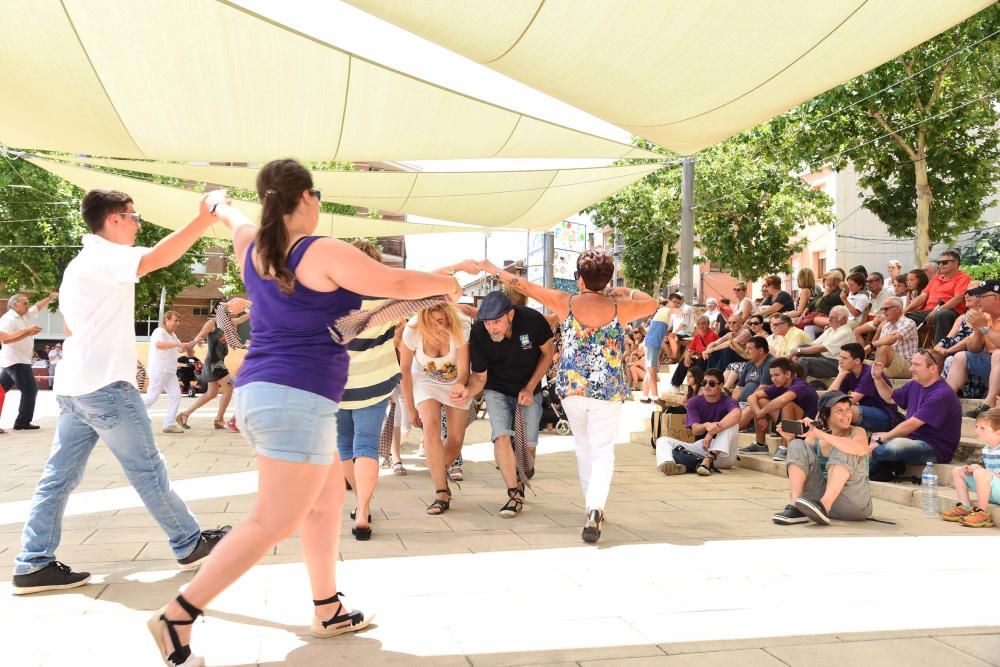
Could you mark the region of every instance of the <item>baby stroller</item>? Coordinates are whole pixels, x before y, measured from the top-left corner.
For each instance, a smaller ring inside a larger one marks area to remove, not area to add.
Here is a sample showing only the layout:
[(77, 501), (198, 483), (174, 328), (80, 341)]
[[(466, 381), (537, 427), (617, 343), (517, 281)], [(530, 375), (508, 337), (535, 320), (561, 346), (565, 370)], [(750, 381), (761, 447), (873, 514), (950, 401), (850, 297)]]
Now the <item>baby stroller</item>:
[(546, 375), (543, 379), (543, 385), (541, 393), (542, 397), (542, 410), (541, 425), (544, 426), (550, 424), (554, 425), (556, 432), (561, 435), (571, 435), (571, 430), (559, 397), (556, 392), (554, 384)]

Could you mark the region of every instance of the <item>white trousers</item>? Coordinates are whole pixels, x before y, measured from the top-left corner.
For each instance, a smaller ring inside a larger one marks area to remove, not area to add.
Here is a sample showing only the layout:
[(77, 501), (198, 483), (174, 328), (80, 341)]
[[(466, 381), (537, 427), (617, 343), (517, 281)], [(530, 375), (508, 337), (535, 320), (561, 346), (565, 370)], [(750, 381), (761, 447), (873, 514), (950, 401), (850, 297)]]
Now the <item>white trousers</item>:
[[(688, 451), (703, 457), (710, 451), (718, 452), (715, 464), (718, 469), (732, 468), (738, 462), (737, 443), (739, 431), (738, 424), (728, 429), (720, 432), (714, 437), (708, 451), (703, 446), (703, 439), (699, 439), (692, 443), (687, 443), (673, 438), (665, 437), (657, 439), (657, 459), (659, 463), (665, 460), (673, 461), (673, 447), (679, 445)], [(665, 444), (663, 453), (660, 444), (661, 439)]]
[(150, 373), (149, 378), (147, 392), (143, 398), (143, 402), (148, 409), (158, 400), (162, 391), (166, 388), (167, 396), (167, 408), (163, 427), (168, 427), (176, 424), (176, 416), (178, 412), (181, 398), (181, 392), (176, 372), (165, 371), (158, 373)]
[(614, 448), (618, 434), (621, 403), (578, 396), (565, 397), (562, 403), (575, 440), (579, 476), (587, 510), (604, 508), (609, 494), (614, 470), (615, 453)]

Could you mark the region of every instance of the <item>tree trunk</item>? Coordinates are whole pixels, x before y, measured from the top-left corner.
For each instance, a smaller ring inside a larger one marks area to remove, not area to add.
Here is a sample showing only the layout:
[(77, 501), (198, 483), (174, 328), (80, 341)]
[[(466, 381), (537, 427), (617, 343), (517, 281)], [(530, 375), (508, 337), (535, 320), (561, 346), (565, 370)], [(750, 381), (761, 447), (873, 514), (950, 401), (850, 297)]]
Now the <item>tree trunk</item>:
[(917, 267), (922, 267), (928, 260), (930, 245), (929, 235), (930, 215), (930, 210), (933, 197), (929, 183), (926, 156), (926, 130), (920, 126), (918, 133), (916, 152), (917, 156), (914, 162), (915, 172), (915, 188), (917, 197), (916, 218), (916, 227), (914, 237), (914, 251)]
[(667, 241), (664, 241), (661, 251), (661, 255), (659, 263), (659, 268), (653, 286), (652, 296), (657, 299), (661, 298), (660, 292), (663, 273), (665, 269), (670, 247)]

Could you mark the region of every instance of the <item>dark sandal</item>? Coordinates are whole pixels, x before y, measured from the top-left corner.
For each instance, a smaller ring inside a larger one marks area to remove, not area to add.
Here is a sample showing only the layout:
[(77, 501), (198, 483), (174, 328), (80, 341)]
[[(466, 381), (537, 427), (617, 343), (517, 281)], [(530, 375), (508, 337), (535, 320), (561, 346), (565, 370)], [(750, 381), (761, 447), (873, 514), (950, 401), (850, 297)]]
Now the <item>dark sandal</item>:
[[(357, 508), (350, 513), (350, 516), (351, 520), (356, 520), (357, 516)], [(371, 523), (372, 521), (372, 516), (370, 513), (368, 516), (368, 522)]]
[(586, 522), (582, 532), (582, 537), (583, 541), (593, 544), (599, 540), (604, 518), (604, 514), (601, 510), (593, 509), (588, 513)]
[(506, 518), (511, 518), (515, 516), (523, 510), (524, 500), (524, 488), (516, 487), (506, 489), (510, 500), (499, 510), (499, 516)]
[[(155, 613), (147, 623), (147, 627), (155, 640), (166, 665), (174, 666), (187, 665), (192, 656), (190, 645), (180, 646), (180, 639), (174, 627), (193, 624), (197, 618), (203, 614), (202, 610), (195, 607), (182, 596), (178, 595), (175, 600), (191, 618), (187, 620), (172, 620), (165, 618), (166, 606)], [(173, 652), (167, 655), (168, 648), (163, 639), (163, 629), (167, 630), (174, 648)], [(195, 660), (190, 663), (191, 667), (199, 666), (205, 663), (195, 656)]]
[[(450, 502), (451, 494), (450, 489), (444, 489), (435, 490), (435, 494), (448, 493), (448, 500), (436, 499), (427, 507), (427, 514), (434, 516), (438, 516), (450, 509)], [(431, 511), (436, 509), (438, 511)]]
[[(371, 617), (366, 617), (362, 611), (352, 611), (344, 613), (344, 607), (340, 600), (343, 593), (338, 592), (333, 596), (324, 600), (313, 600), (315, 607), (335, 603), (339, 605), (337, 612), (325, 622), (314, 616), (311, 631), (313, 636), (320, 638), (330, 637), (360, 630), (371, 623)], [(350, 625), (339, 625), (350, 620)]]
[(351, 531), (356, 540), (361, 541), (367, 541), (371, 539), (372, 534), (372, 530), (370, 526), (365, 528), (357, 527), (352, 527)]

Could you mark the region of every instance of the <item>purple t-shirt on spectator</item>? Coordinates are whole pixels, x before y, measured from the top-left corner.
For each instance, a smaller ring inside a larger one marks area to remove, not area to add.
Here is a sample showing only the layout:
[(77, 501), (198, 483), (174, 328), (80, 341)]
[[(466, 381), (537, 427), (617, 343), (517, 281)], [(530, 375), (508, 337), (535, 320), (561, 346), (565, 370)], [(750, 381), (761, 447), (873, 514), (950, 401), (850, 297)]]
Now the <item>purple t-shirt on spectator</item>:
[(961, 404), (955, 392), (942, 378), (927, 387), (923, 387), (913, 379), (893, 391), (893, 399), (898, 406), (905, 409), (907, 418), (917, 418), (925, 423), (906, 437), (926, 442), (934, 449), (938, 463), (950, 463), (961, 437), (962, 419)]
[(719, 422), (734, 409), (740, 409), (737, 401), (728, 396), (723, 396), (715, 403), (710, 402), (702, 395), (698, 395), (691, 398), (687, 403), (686, 427), (690, 427), (694, 424), (713, 422)]
[(789, 387), (778, 387), (774, 385), (764, 386), (766, 398), (773, 400), (787, 392), (792, 392), (795, 396), (794, 403), (800, 407), (804, 412), (806, 417), (815, 418), (817, 413), (818, 405), (818, 395), (815, 389), (798, 377), (794, 377)]
[[(855, 377), (853, 373), (848, 373), (841, 385), (839, 390), (846, 394), (853, 392), (861, 393), (863, 397), (860, 401), (860, 405), (876, 408), (884, 412), (888, 417), (893, 427), (900, 422), (899, 414), (895, 407), (885, 402), (879, 394), (876, 388), (871, 372), (871, 365), (863, 364), (859, 377)], [(883, 373), (886, 384), (891, 386), (891, 382), (887, 374)]]

